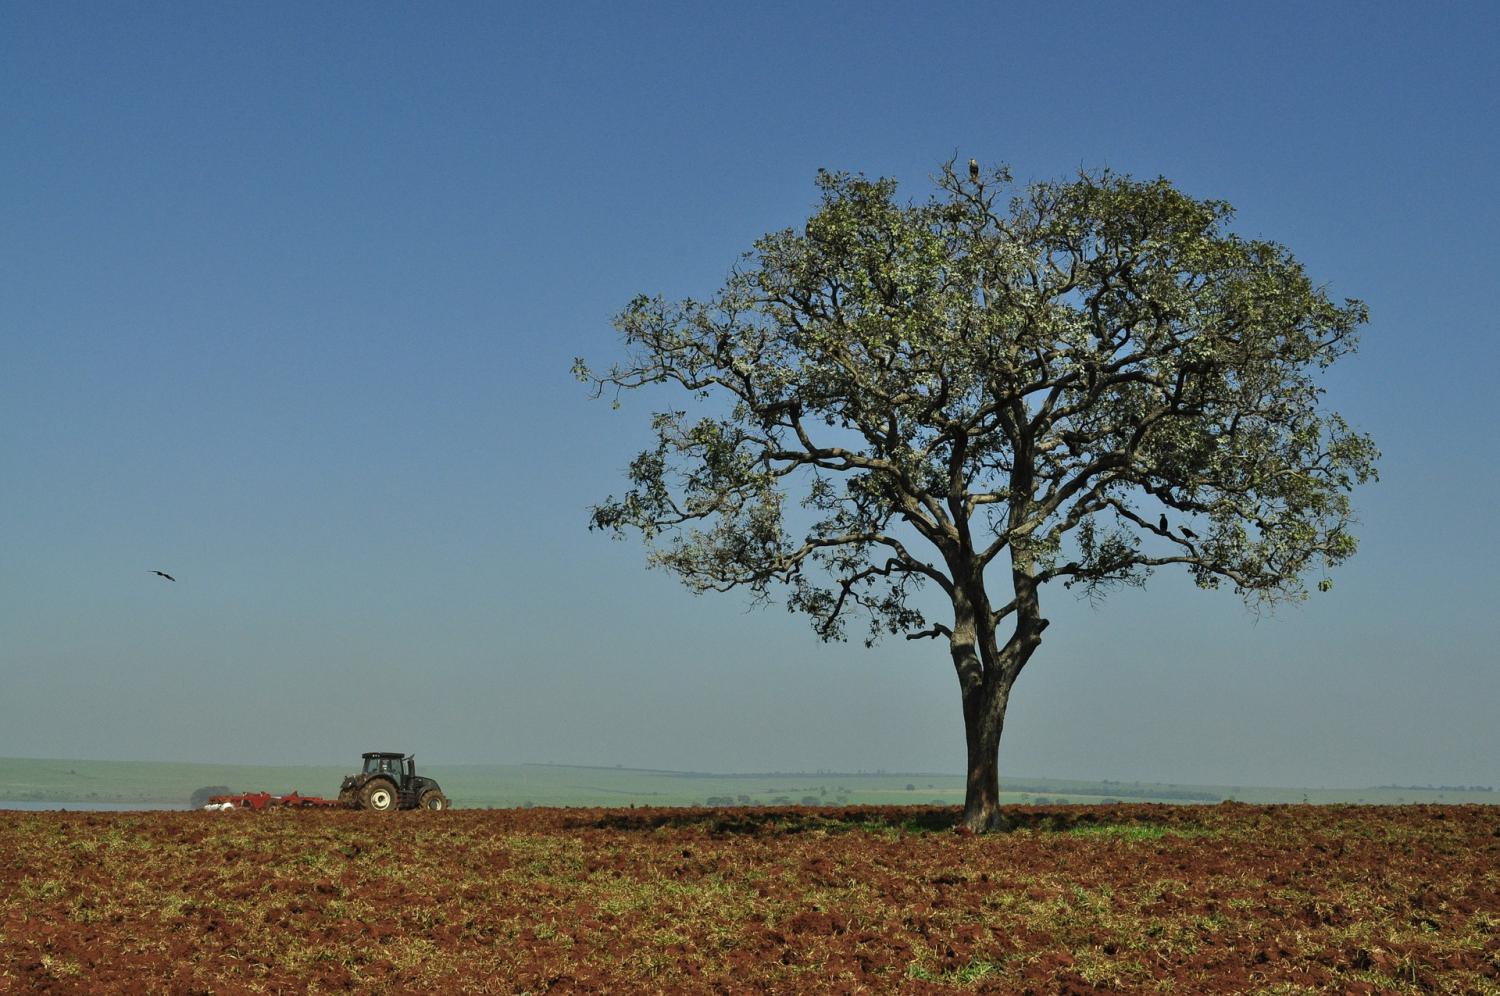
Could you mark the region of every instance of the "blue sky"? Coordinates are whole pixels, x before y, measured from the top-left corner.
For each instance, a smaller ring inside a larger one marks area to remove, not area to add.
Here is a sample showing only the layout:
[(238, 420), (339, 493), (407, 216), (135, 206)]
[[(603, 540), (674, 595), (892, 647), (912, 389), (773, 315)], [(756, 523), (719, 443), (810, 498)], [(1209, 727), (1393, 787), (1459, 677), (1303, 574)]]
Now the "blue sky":
[(1051, 591), (1048, 640), (1016, 687), (1002, 747), (1002, 774), (1315, 785), (1500, 782), (1496, 505), (1495, 163), (1499, 157), (1494, 5), (1321, 4), (929, 5), (851, 3), (812, 5), (6, 5), (0, 8), (0, 672), (0, 755), (332, 763), (371, 748), (415, 750), (435, 763), (545, 761), (722, 770), (961, 770), (964, 744), (952, 665), (936, 645), (821, 646), (803, 620), (729, 596), (697, 597), (644, 565), (642, 549), (586, 532), (587, 506), (615, 490), (646, 429), (647, 398), (612, 411), (569, 377), (574, 355), (605, 365), (618, 350), (609, 319), (637, 292), (707, 295), (756, 236), (807, 216), (819, 166), (893, 176), (917, 199), (947, 157), (1009, 162), (1022, 182), (1106, 165), (1235, 204), (1238, 232), (1285, 242), (1335, 297), (1363, 297), (1373, 311), (1361, 353), (1329, 374), (1329, 402), (1381, 445), (1383, 482), (1360, 492), (1362, 550), (1327, 595), (1265, 618), (1167, 573), (1096, 608)]

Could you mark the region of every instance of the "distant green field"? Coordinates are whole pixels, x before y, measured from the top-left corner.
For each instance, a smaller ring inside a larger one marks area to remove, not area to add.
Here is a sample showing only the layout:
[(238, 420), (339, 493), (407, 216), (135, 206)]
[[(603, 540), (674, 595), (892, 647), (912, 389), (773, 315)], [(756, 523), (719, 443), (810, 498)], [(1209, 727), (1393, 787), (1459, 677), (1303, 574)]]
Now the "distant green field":
[[(435, 777), (458, 807), (595, 806), (962, 804), (964, 777), (950, 774), (858, 773), (721, 774), (560, 765), (423, 765), (419, 757), (419, 772)], [(114, 803), (183, 805), (198, 788), (223, 785), (235, 790), (332, 796), (352, 766), (306, 766), (290, 767), (0, 758), (0, 802)], [(1122, 802), (1213, 803), (1228, 799), (1252, 803), (1378, 804), (1425, 803), (1500, 803), (1500, 792), (1432, 788), (1315, 789), (1076, 781), (1017, 777), (1004, 780), (1003, 803), (1034, 804)]]

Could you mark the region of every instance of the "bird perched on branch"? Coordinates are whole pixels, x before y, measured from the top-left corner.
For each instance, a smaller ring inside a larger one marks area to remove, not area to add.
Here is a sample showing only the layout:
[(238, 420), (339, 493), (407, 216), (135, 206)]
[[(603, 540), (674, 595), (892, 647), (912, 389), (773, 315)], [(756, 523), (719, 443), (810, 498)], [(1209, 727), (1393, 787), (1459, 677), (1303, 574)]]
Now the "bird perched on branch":
[(1183, 536), (1189, 539), (1197, 539), (1198, 535), (1194, 531), (1184, 525), (1180, 530)]
[(980, 174), (979, 165), (976, 159), (970, 158), (968, 166), (970, 182), (978, 182)]
[(154, 570), (149, 572), (159, 576), (169, 581), (175, 582), (176, 579), (172, 576), (164, 572), (158, 570)]
[(1165, 514), (1162, 514), (1159, 520), (1159, 528), (1161, 532), (1169, 532), (1169, 525), (1168, 520)]

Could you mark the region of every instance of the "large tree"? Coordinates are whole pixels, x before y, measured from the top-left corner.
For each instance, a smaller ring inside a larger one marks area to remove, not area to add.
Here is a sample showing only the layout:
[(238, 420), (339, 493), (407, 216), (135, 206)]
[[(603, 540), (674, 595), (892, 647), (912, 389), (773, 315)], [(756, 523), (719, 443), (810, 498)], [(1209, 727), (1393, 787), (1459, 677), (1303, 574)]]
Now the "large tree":
[(871, 642), (885, 634), (945, 640), (958, 676), (967, 741), (966, 825), (979, 831), (999, 826), (998, 750), (1009, 694), (1047, 629), (1041, 593), (1052, 582), (1096, 594), (1121, 584), (1139, 585), (1154, 568), (1181, 564), (1204, 589), (1227, 583), (1250, 601), (1270, 602), (1307, 596), (1306, 582), (1354, 553), (1349, 491), (1374, 476), (1373, 443), (1324, 406), (1317, 373), (1353, 349), (1367, 310), (1359, 301), (1332, 302), (1285, 247), (1228, 232), (1229, 204), (1189, 197), (1163, 178), (1145, 182), (1105, 171), (1016, 189), (1007, 169), (956, 171), (949, 162), (926, 203), (899, 202), (894, 181), (820, 171), (821, 203), (804, 226), (763, 236), (712, 298), (674, 302), (639, 296), (616, 318), (626, 358), (600, 373), (578, 360), (576, 372), (603, 394), (661, 384), (680, 390), (684, 403), (653, 415), (654, 444), (630, 463), (628, 492), (592, 508), (593, 527), (644, 536), (652, 560), (698, 591), (743, 588), (764, 599), (779, 585), (824, 639), (841, 639), (851, 612), (867, 615)]

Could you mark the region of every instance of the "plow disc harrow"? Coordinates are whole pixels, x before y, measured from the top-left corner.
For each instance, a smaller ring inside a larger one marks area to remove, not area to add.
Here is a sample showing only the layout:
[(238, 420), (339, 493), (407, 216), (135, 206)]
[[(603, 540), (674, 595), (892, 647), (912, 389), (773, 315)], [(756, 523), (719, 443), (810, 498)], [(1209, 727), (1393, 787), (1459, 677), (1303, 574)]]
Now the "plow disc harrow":
[(270, 808), (303, 808), (328, 807), (347, 808), (347, 804), (337, 799), (331, 799), (315, 796), (304, 796), (295, 791), (289, 794), (278, 796), (267, 792), (230, 794), (210, 797), (207, 808), (224, 810), (233, 809), (263, 810)]

